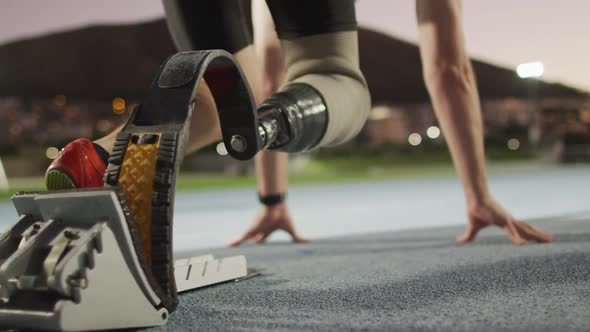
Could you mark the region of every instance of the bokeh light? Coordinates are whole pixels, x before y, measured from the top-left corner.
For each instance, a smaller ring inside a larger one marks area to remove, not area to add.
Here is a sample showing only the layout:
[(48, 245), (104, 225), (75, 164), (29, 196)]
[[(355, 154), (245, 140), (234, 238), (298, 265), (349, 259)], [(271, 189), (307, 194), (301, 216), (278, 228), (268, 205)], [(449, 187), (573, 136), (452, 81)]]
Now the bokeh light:
[(99, 120), (96, 126), (97, 130), (103, 133), (109, 131), (112, 127), (111, 123), (107, 120)]
[(440, 129), (436, 126), (430, 126), (427, 130), (427, 136), (432, 139), (435, 139), (439, 137), (441, 133)]
[(222, 156), (224, 156), (228, 154), (228, 152), (223, 142), (221, 142), (217, 144), (216, 149), (217, 153)]
[(22, 132), (23, 128), (22, 127), (20, 124), (15, 124), (11, 126), (9, 130), (11, 135), (17, 137), (15, 136), (19, 136)]
[(544, 65), (541, 61), (537, 61), (533, 62), (525, 63), (518, 65), (516, 70), (517, 74), (520, 78), (526, 78), (539, 77), (543, 75), (544, 71)]
[(77, 118), (79, 114), (79, 107), (75, 105), (70, 105), (65, 108), (65, 113), (66, 117), (70, 120), (73, 120)]
[(113, 99), (112, 104), (113, 112), (120, 115), (124, 113), (126, 108), (126, 104), (124, 99), (120, 97), (117, 97)]
[(57, 158), (58, 154), (59, 154), (59, 150), (55, 147), (50, 147), (46, 149), (46, 156), (47, 158), (52, 160), (56, 158)]
[(590, 110), (582, 110), (580, 114), (580, 119), (583, 123), (587, 124), (590, 123)]
[(392, 113), (390, 107), (384, 106), (377, 106), (372, 109), (369, 114), (368, 119), (374, 121), (384, 120), (390, 118)]
[(510, 138), (507, 143), (508, 149), (512, 150), (513, 151), (518, 150), (520, 147), (520, 142), (519, 140), (515, 138)]
[(61, 107), (65, 106), (67, 102), (67, 98), (65, 95), (61, 94), (60, 95), (56, 95), (53, 100), (54, 104), (57, 106)]
[(422, 138), (420, 134), (416, 133), (413, 133), (409, 135), (408, 140), (409, 144), (413, 146), (417, 146), (421, 144), (422, 140)]

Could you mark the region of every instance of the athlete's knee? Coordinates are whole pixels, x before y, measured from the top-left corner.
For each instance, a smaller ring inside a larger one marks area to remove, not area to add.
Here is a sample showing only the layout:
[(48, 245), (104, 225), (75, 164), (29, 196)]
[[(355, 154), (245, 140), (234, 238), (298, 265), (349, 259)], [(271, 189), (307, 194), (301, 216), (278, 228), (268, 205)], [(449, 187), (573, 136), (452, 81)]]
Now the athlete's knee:
[(320, 146), (329, 146), (343, 143), (353, 138), (359, 133), (367, 119), (370, 107), (370, 97), (367, 85), (359, 65), (357, 31), (342, 31), (340, 32), (322, 34), (283, 41), (283, 46), (285, 50), (287, 66), (287, 86), (291, 83), (301, 83), (310, 85), (318, 91), (326, 104), (328, 121), (324, 136), (319, 143)]

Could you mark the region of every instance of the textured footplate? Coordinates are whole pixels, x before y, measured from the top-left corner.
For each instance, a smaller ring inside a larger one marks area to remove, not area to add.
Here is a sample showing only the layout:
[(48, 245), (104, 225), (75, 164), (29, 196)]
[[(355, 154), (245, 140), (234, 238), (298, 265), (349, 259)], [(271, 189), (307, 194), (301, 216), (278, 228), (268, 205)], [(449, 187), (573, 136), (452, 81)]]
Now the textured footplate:
[[(119, 186), (126, 195), (129, 208), (141, 240), (138, 244), (145, 257), (143, 269), (157, 280), (158, 287), (156, 291), (169, 311), (173, 311), (178, 303), (177, 290), (175, 282), (172, 249), (172, 230), (175, 184), (188, 140), (192, 111), (199, 82), (205, 78), (217, 104), (224, 140), (231, 155), (239, 159), (251, 159), (259, 149), (258, 125), (252, 95), (241, 71), (228, 52), (217, 50), (211, 51), (183, 52), (170, 57), (164, 64), (155, 78), (145, 103), (138, 107), (116, 140), (105, 176), (105, 186)], [(233, 150), (229, 143), (237, 134), (244, 143), (240, 151)]]

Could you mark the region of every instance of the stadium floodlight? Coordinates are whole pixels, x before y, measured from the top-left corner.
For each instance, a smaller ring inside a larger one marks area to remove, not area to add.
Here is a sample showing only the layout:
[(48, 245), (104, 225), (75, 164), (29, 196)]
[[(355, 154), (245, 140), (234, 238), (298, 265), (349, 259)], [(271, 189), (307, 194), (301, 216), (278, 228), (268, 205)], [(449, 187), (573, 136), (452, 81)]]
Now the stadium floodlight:
[(520, 78), (534, 78), (542, 76), (544, 72), (544, 65), (541, 61), (536, 61), (534, 62), (525, 63), (518, 65), (516, 70), (517, 74)]

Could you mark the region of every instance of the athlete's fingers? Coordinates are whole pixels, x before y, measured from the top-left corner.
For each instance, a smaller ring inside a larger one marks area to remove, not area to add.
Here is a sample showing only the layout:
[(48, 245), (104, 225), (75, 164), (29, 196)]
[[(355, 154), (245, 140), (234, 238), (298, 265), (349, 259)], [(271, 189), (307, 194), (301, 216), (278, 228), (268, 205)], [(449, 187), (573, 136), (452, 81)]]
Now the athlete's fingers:
[(242, 238), (237, 238), (230, 240), (227, 242), (226, 243), (226, 247), (235, 247), (239, 246), (244, 242), (240, 239)]
[(479, 224), (469, 223), (466, 230), (464, 234), (456, 237), (456, 242), (459, 243), (463, 243), (472, 242), (475, 238), (479, 232), (484, 226), (483, 226)]
[(515, 221), (516, 227), (524, 233), (527, 240), (532, 240), (543, 243), (550, 242), (554, 241), (554, 237), (549, 234), (544, 232), (525, 222), (521, 221)]
[(307, 239), (300, 236), (295, 229), (290, 219), (285, 221), (287, 222), (280, 228), (282, 229), (288, 233), (291, 237), (293, 242), (298, 243), (307, 243), (311, 242)]
[(309, 239), (302, 237), (297, 234), (296, 235), (292, 237), (293, 241), (293, 242), (303, 244), (310, 243), (311, 241)]
[(274, 230), (269, 230), (271, 231), (267, 231), (259, 233), (256, 237), (253, 238), (253, 241), (259, 244), (264, 243), (268, 237)]
[(227, 242), (226, 245), (228, 247), (236, 247), (241, 245), (247, 240), (242, 236), (235, 238)]
[(257, 225), (255, 225), (240, 236), (233, 240), (231, 240), (225, 245), (231, 247), (235, 247), (240, 245), (248, 241), (253, 238), (258, 234), (260, 233), (260, 229), (261, 227)]
[(514, 223), (512, 220), (508, 220), (503, 227), (507, 235), (512, 242), (517, 245), (523, 245), (527, 243), (527, 241), (521, 236)]

